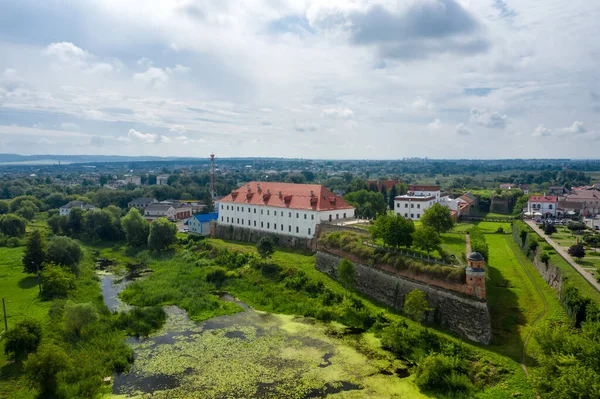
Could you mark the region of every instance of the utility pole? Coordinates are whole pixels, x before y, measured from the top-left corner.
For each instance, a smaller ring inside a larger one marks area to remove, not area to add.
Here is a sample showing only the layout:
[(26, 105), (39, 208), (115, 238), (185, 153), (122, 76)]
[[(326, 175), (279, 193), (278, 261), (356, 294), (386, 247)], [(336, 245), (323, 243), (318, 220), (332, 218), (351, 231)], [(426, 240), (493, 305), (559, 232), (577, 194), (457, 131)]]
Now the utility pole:
[(5, 331), (8, 331), (7, 316), (5, 303), (5, 299), (3, 297), (2, 299), (3, 311), (4, 315), (4, 319)]

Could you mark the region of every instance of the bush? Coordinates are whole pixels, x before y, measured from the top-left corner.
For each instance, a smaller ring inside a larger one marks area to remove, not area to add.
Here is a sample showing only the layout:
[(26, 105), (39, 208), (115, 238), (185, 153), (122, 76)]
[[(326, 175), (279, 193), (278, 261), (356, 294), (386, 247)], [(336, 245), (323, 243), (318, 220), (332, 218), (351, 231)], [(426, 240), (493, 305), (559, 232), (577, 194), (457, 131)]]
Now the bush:
[(466, 392), (472, 389), (473, 385), (466, 373), (468, 369), (466, 362), (458, 357), (452, 357), (439, 353), (431, 353), (418, 365), (416, 373), (417, 375), (415, 382), (421, 388), (445, 392)]
[(25, 365), (28, 376), (32, 384), (37, 387), (43, 395), (51, 397), (56, 391), (58, 383), (59, 374), (63, 372), (71, 367), (71, 359), (61, 347), (53, 344), (46, 344), (39, 348), (38, 352), (30, 356)]
[(69, 301), (64, 310), (64, 314), (65, 324), (68, 330), (69, 330), (77, 336), (79, 336), (84, 328), (98, 321), (99, 316), (95, 306), (91, 303), (80, 303), (76, 304)]
[(74, 271), (81, 260), (83, 254), (79, 245), (76, 241), (68, 237), (62, 236), (55, 236), (48, 242), (47, 258), (49, 262), (69, 267)]
[(53, 298), (63, 298), (67, 296), (70, 290), (75, 289), (75, 277), (71, 272), (64, 270), (60, 265), (52, 264), (45, 264), (41, 276), (42, 293), (44, 297), (48, 299)]
[(138, 337), (143, 336), (147, 336), (154, 331), (161, 328), (164, 324), (166, 320), (166, 313), (161, 306), (153, 306), (151, 307), (136, 307), (127, 312), (118, 313), (114, 323), (116, 327), (124, 331), (129, 335)]
[(483, 233), (476, 227), (474, 227), (469, 230), (470, 241), (471, 245), (471, 250), (474, 252), (479, 252), (487, 262), (489, 254), (489, 249)]
[(550, 260), (550, 256), (547, 252), (543, 252), (540, 257), (540, 261), (545, 264), (548, 265), (548, 264)]
[(229, 273), (226, 269), (219, 267), (213, 270), (206, 275), (206, 281), (215, 285), (215, 286), (218, 290), (226, 280), (230, 277)]
[(24, 359), (28, 354), (36, 351), (41, 340), (42, 332), (42, 328), (39, 321), (32, 319), (25, 319), (17, 324), (7, 332), (4, 338), (5, 340), (5, 354), (13, 357), (17, 361)]

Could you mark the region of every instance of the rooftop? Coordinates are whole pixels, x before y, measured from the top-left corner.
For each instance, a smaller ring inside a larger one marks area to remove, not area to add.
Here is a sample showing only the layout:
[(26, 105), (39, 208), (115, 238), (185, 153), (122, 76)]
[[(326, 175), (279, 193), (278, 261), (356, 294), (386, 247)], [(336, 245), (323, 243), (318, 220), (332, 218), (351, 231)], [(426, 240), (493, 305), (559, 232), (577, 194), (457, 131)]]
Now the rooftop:
[(201, 214), (193, 216), (196, 219), (200, 222), (202, 223), (205, 222), (209, 222), (218, 218), (218, 213), (210, 213), (206, 214)]
[(475, 261), (484, 261), (484, 259), (482, 255), (478, 252), (472, 252), (472, 253), (468, 255), (468, 260)]
[(299, 209), (323, 211), (345, 209), (354, 209), (354, 207), (345, 202), (343, 197), (336, 195), (324, 186), (315, 184), (302, 184), (271, 182), (251, 182), (235, 190), (218, 202), (229, 202), (238, 204), (259, 205), (295, 209)]
[(393, 199), (403, 201), (409, 200), (407, 201), (426, 201), (435, 200), (436, 196), (431, 196), (411, 195), (400, 195), (402, 196), (397, 196)]
[(441, 189), (439, 185), (409, 185), (409, 191), (440, 191)]
[(165, 211), (173, 207), (172, 206), (171, 204), (156, 203), (150, 205), (146, 208), (146, 212), (157, 211)]
[(534, 196), (530, 196), (528, 201), (531, 202), (554, 203), (558, 203), (558, 197), (556, 196), (542, 196), (532, 195)]
[(150, 204), (156, 202), (157, 200), (153, 198), (135, 198), (137, 199), (133, 199), (130, 203), (131, 203)]

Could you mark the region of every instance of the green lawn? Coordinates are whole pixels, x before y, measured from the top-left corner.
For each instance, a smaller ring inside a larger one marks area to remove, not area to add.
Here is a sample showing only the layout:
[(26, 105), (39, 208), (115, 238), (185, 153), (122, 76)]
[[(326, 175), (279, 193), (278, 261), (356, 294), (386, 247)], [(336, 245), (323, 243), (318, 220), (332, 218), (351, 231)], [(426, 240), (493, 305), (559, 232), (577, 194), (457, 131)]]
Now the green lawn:
[[(36, 277), (23, 273), (23, 267), (21, 261), (23, 254), (23, 248), (2, 248), (0, 250), (0, 296), (5, 298), (9, 329), (27, 316), (47, 322), (47, 315), (52, 302), (42, 302), (38, 296), (39, 291)], [(15, 380), (20, 378), (14, 365), (6, 365), (6, 357), (2, 346), (0, 343), (0, 397), (21, 398), (28, 398), (33, 397), (33, 393), (27, 388), (25, 382)], [(4, 331), (4, 321), (0, 320), (0, 331)], [(0, 319), (2, 319), (2, 312), (0, 308)]]

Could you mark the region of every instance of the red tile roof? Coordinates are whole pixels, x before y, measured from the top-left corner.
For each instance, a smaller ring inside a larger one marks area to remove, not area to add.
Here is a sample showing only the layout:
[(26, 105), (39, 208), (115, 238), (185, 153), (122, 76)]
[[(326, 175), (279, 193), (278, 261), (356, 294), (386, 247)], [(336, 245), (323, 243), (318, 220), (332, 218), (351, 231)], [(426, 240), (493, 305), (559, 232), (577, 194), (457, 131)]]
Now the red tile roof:
[(530, 196), (528, 201), (531, 202), (553, 203), (557, 203), (558, 201), (558, 197), (556, 196)]
[(409, 185), (409, 191), (440, 191), (440, 186), (438, 185)]
[(368, 180), (368, 185), (375, 184), (378, 188), (382, 186), (381, 185), (385, 186), (386, 190), (386, 191), (390, 191), (392, 187), (393, 186), (399, 184), (399, 180)]
[(354, 209), (354, 207), (345, 202), (342, 196), (337, 196), (324, 186), (315, 184), (302, 184), (271, 182), (250, 182), (218, 201), (221, 202), (230, 202), (238, 204), (256, 205), (260, 205), (293, 209), (298, 209), (324, 211), (346, 209)]

